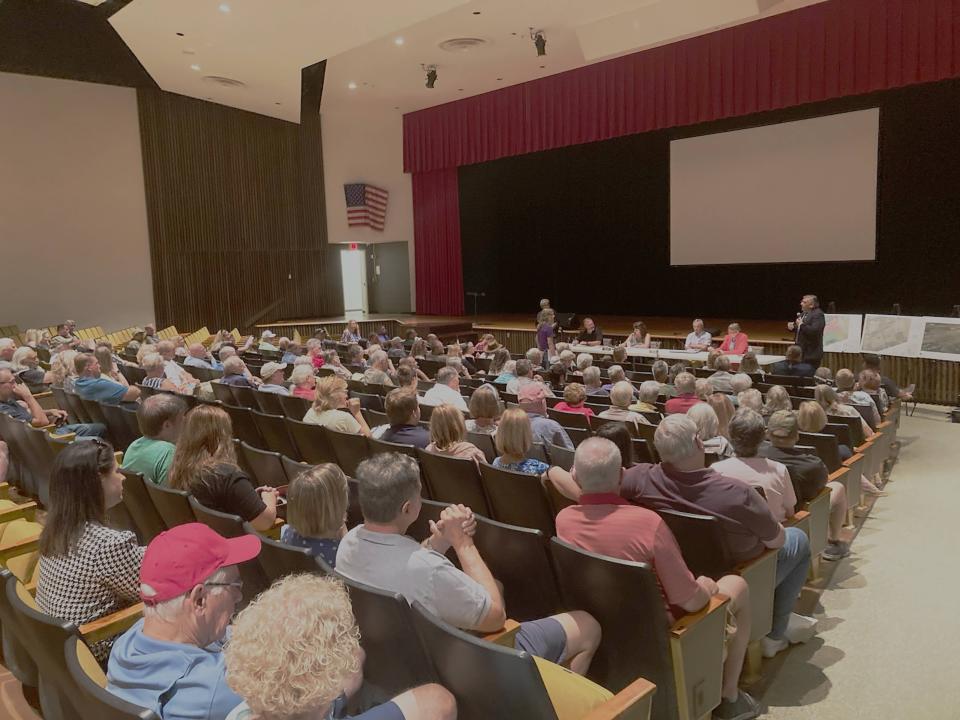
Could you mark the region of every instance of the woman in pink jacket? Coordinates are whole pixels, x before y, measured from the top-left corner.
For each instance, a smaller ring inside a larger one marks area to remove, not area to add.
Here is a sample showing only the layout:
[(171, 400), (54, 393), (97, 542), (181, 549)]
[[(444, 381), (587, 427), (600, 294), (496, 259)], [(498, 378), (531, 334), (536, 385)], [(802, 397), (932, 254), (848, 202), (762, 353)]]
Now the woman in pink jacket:
[(748, 350), (749, 342), (747, 334), (741, 332), (739, 323), (731, 323), (728, 327), (728, 333), (723, 339), (720, 346), (720, 350), (725, 354), (744, 355)]

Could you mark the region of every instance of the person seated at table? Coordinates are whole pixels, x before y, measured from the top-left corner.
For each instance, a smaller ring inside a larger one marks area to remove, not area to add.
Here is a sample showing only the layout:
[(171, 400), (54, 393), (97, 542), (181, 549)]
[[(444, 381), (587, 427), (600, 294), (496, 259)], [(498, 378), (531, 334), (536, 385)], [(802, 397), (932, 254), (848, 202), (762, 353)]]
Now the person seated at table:
[(303, 417), (303, 422), (323, 426), (336, 431), (369, 436), (370, 430), (362, 414), (359, 398), (348, 398), (347, 384), (342, 378), (335, 376), (322, 377), (316, 384), (316, 401)]
[(590, 317), (585, 317), (579, 329), (577, 339), (577, 343), (583, 345), (598, 346), (603, 344), (603, 334), (601, 330)]
[(637, 425), (643, 424), (650, 425), (650, 421), (644, 416), (629, 409), (634, 397), (633, 393), (634, 388), (627, 380), (616, 383), (610, 393), (611, 407), (599, 413), (598, 418), (620, 421)]
[(295, 397), (299, 397), (313, 402), (316, 398), (316, 383), (317, 379), (311, 364), (299, 364), (294, 367), (290, 377), (290, 381), (292, 385), (292, 390), (291, 394)]
[(756, 354), (753, 351), (749, 350), (742, 356), (739, 368), (739, 372), (744, 373), (764, 375), (764, 371), (758, 362)]
[(287, 488), (286, 497), (287, 501), (286, 524), (281, 528), (280, 541), (289, 545), (308, 549), (311, 554), (324, 560), (331, 568), (335, 567), (337, 549), (340, 541), (347, 532), (346, 524), (349, 495), (347, 479), (341, 469), (333, 463), (321, 463), (306, 470), (293, 477)]
[(638, 321), (633, 324), (633, 332), (628, 336), (623, 344), (624, 347), (631, 348), (637, 347), (642, 348), (650, 348), (651, 336), (644, 322)]
[(203, 505), (212, 510), (238, 515), (259, 531), (269, 530), (275, 522), (278, 493), (275, 488), (267, 486), (255, 487), (246, 472), (240, 468), (237, 462), (230, 416), (217, 405), (200, 405), (187, 413), (177, 443), (168, 478), (170, 488), (189, 492)]
[(587, 396), (606, 396), (610, 393), (603, 388), (602, 384), (600, 367), (590, 366), (584, 369), (582, 374), (583, 384)]
[(652, 412), (660, 414), (660, 411), (656, 405), (661, 389), (661, 384), (655, 380), (650, 380), (642, 383), (638, 391), (639, 399), (635, 404), (631, 405), (629, 409), (636, 412)]
[(768, 389), (766, 396), (766, 401), (762, 410), (762, 414), (765, 418), (769, 418), (774, 413), (782, 410), (787, 411), (792, 410), (792, 403), (786, 387), (779, 385), (774, 385)]
[(748, 351), (749, 341), (747, 334), (742, 332), (739, 323), (734, 322), (729, 325), (727, 334), (723, 339), (720, 345), (721, 352), (742, 356)]
[(492, 435), (496, 434), (500, 417), (503, 409), (499, 399), (499, 395), (496, 388), (489, 384), (485, 384), (475, 390), (470, 397), (469, 406), (470, 418), (466, 422), (466, 428), (468, 432)]
[(690, 408), (686, 414), (697, 425), (697, 435), (703, 445), (705, 452), (712, 453), (722, 459), (734, 456), (734, 450), (728, 439), (719, 433), (719, 421), (715, 410), (707, 403), (698, 403)]
[(433, 410), (430, 420), (430, 444), (425, 447), (427, 451), (451, 457), (474, 460), (478, 464), (486, 462), (484, 453), (475, 444), (465, 441), (467, 431), (462, 412), (451, 405), (441, 405)]
[(686, 372), (682, 372), (677, 375), (674, 383), (678, 394), (674, 397), (667, 400), (665, 406), (665, 412), (667, 415), (674, 414), (685, 414), (692, 406), (701, 401), (696, 392), (696, 388), (697, 379), (693, 374)]
[(687, 335), (684, 346), (687, 351), (707, 351), (711, 348), (712, 340), (712, 335), (704, 330), (704, 323), (702, 319), (694, 319), (692, 325), (692, 332)]
[(773, 364), (770, 368), (770, 373), (776, 375), (799, 377), (813, 377), (816, 371), (815, 367), (807, 363), (803, 362), (803, 349), (797, 345), (792, 345), (787, 348), (784, 360)]
[(716, 371), (708, 378), (716, 391), (723, 393), (729, 393), (732, 391), (731, 382), (733, 375), (730, 371), (731, 363), (729, 358), (725, 355), (719, 355), (714, 362), (714, 367)]
[(582, 414), (589, 418), (593, 416), (595, 411), (585, 406), (585, 401), (587, 397), (586, 391), (583, 385), (579, 383), (570, 383), (565, 386), (563, 393), (563, 400), (555, 405), (553, 409), (559, 412), (565, 412)]

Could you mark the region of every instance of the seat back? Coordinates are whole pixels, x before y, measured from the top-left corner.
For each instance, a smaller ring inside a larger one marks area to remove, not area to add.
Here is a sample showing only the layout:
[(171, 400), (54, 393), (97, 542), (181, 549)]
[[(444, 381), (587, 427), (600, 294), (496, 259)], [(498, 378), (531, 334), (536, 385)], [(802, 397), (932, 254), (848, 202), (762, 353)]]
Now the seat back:
[(8, 579), (15, 576), (6, 568), (0, 566), (0, 632), (2, 636), (3, 665), (22, 685), (32, 688), (37, 688), (39, 684), (38, 670), (35, 662), (27, 649), (27, 643), (23, 639), (26, 633), (17, 626), (18, 619), (14, 610), (7, 599), (5, 588)]
[(424, 644), (442, 685), (455, 695), (459, 720), (486, 720), (490, 718), (536, 718), (540, 720), (556, 720), (556, 714), (533, 658), (524, 652), (485, 641), (451, 626), (430, 613), (418, 603), (414, 603), (412, 610), (413, 625)]
[(841, 467), (841, 463), (838, 444), (837, 437), (831, 433), (813, 433), (801, 432), (799, 435), (798, 444), (811, 446), (815, 449), (816, 453), (824, 463), (830, 473), (834, 472)]
[(302, 473), (316, 467), (312, 464), (303, 462), (299, 462), (285, 456), (281, 456), (281, 461), (288, 484), (293, 481), (293, 479)]
[(73, 413), (72, 408), (68, 400), (66, 391), (59, 387), (51, 386), (51, 391), (55, 402), (58, 408), (68, 413), (68, 423), (77, 423), (82, 421)]
[(196, 518), (190, 506), (189, 499), (189, 494), (185, 491), (156, 485), (145, 481), (144, 486), (157, 512), (168, 529), (182, 524), (195, 522)]
[[(267, 580), (271, 583), (287, 575), (306, 572), (327, 575), (331, 575), (334, 571), (323, 559), (315, 556), (306, 548), (292, 546), (265, 536), (261, 535), (261, 551), (257, 558), (259, 565)], [(259, 534), (250, 523), (243, 523), (243, 528), (247, 534)]]
[(865, 422), (869, 425), (871, 429), (875, 431), (876, 428), (873, 417), (873, 412), (875, 408), (871, 406), (859, 405), (851, 405), (860, 415)]
[(552, 443), (545, 448), (551, 464), (556, 465), (568, 471), (573, 467), (575, 454), (575, 450), (556, 445)]
[(312, 404), (307, 399), (291, 395), (289, 396), (277, 395), (284, 415), (296, 420), (301, 420), (310, 408)]
[(146, 371), (139, 367), (128, 365), (120, 365), (119, 369), (129, 384), (134, 385), (142, 383), (146, 378)]
[[(101, 404), (96, 401), (81, 398), (80, 400), (87, 415), (91, 420), (91, 422), (98, 423), (107, 427), (108, 425), (107, 420), (101, 408)], [(109, 438), (114, 445), (117, 445), (116, 439), (112, 437)]]
[(280, 453), (259, 449), (241, 441), (240, 449), (243, 454), (246, 466), (254, 476), (254, 487), (268, 485), (274, 487), (279, 487), (287, 484), (287, 477), (283, 467)]
[(14, 430), (15, 434), (22, 430), (23, 448), (26, 454), (25, 461), (32, 475), (33, 483), (33, 493), (39, 498), (42, 505), (49, 507), (49, 481), (56, 454), (51, 444), (47, 441), (48, 435), (47, 431), (33, 426), (27, 423), (16, 423)]
[(110, 692), (89, 674), (88, 667), (102, 676), (102, 672), (87, 647), (80, 638), (72, 635), (64, 640), (63, 649), (64, 661), (75, 688), (76, 692), (71, 698), (71, 702), (83, 718), (95, 718), (99, 720), (160, 720), (159, 716), (151, 710), (130, 703)]
[(657, 685), (653, 706), (653, 717), (660, 719), (677, 718), (678, 711), (666, 613), (653, 571), (647, 564), (614, 559), (577, 548), (554, 537), (549, 544), (564, 605), (589, 612), (602, 625), (602, 639), (587, 676), (616, 694), (639, 676)]
[(571, 428), (590, 429), (590, 423), (588, 417), (581, 413), (559, 411), (549, 407), (547, 410), (548, 417), (556, 421), (564, 428)]
[(561, 606), (558, 587), (549, 554), (547, 539), (541, 531), (504, 524), (476, 514), (478, 526), (474, 540), (477, 548), (495, 578), (502, 584), (507, 617), (521, 622), (547, 617), (557, 612)]
[(471, 432), (467, 432), (466, 440), (479, 448), (484, 454), (488, 463), (492, 463), (497, 456), (493, 435), (487, 433)]
[(288, 417), (285, 422), (296, 447), (300, 458), (305, 462), (312, 464), (329, 463), (335, 463), (337, 459), (324, 428), (318, 425), (307, 423)]
[(656, 462), (655, 450), (651, 442), (644, 439), (636, 438), (632, 439), (633, 453), (633, 459), (635, 463), (648, 463), (652, 464)]
[(252, 409), (256, 411), (258, 409), (264, 413), (282, 416), (284, 413), (280, 399), (280, 395), (271, 392), (259, 391), (254, 391), (254, 396), (256, 404)]
[(416, 447), (412, 445), (390, 442), (369, 437), (368, 442), (370, 455), (395, 452), (403, 454), (416, 459), (418, 456)]
[(226, 405), (232, 405), (236, 402), (233, 394), (231, 390), (231, 386), (223, 383), (214, 381), (210, 383), (215, 398)]
[(729, 572), (733, 566), (727, 543), (719, 520), (715, 516), (697, 514), (667, 509), (657, 509), (658, 513), (673, 533), (681, 550), (684, 559), (688, 567), (695, 576), (705, 575), (716, 580)]
[(489, 501), (492, 517), (498, 521), (522, 527), (539, 529), (548, 537), (554, 536), (554, 516), (545, 491), (541, 484), (540, 476), (522, 473), (482, 464), (480, 468), (484, 491)]
[(412, 687), (436, 681), (437, 677), (434, 668), (413, 624), (413, 613), (407, 601), (399, 594), (378, 589), (336, 574), (348, 588), (353, 609), (361, 635), (361, 645), (365, 652), (364, 681), (373, 685), (388, 698)]
[(354, 478), (358, 464), (370, 456), (370, 451), (367, 438), (363, 435), (338, 431), (330, 428), (325, 428), (325, 432), (336, 457), (336, 461), (346, 475)]
[(65, 392), (66, 401), (70, 409), (70, 413), (81, 423), (89, 423), (93, 421), (87, 412), (79, 396), (74, 393), (69, 392)]
[(463, 504), (469, 507), (477, 514), (489, 516), (490, 512), (488, 500), (484, 492), (479, 469), (473, 460), (446, 456), (417, 448), (416, 454), (419, 460), (422, 473), (426, 479), (432, 500), (454, 504)]
[(247, 407), (225, 404), (223, 408), (231, 418), (233, 436), (249, 444), (259, 448), (266, 448), (266, 443), (261, 435), (253, 417), (253, 411)]
[(592, 436), (591, 430), (576, 428), (565, 428), (566, 431), (574, 446), (574, 447), (578, 447), (580, 443)]
[(256, 398), (256, 391), (250, 387), (234, 385), (229, 386), (234, 398), (233, 403), (242, 407), (250, 409), (259, 409), (260, 407)]
[(849, 426), (842, 423), (828, 422), (820, 432), (831, 434), (836, 437), (838, 445), (844, 445), (852, 451), (854, 446), (852, 442)]
[(848, 446), (852, 451), (856, 447), (862, 445), (865, 440), (865, 436), (862, 424), (861, 417), (851, 417), (836, 415), (828, 415), (828, 424), (842, 424), (847, 427), (849, 435), (849, 439), (852, 444)]
[(132, 472), (128, 470), (120, 470), (124, 477), (122, 502), (137, 529), (138, 540), (142, 545), (146, 545), (157, 535), (167, 529), (163, 519), (158, 512), (148, 492), (145, 483), (149, 482), (141, 474)]
[[(269, 414), (253, 411), (253, 419), (267, 447), (271, 450), (296, 460), (300, 460), (300, 454), (291, 437), (285, 422), (285, 417), (281, 414)], [(260, 393), (264, 395), (270, 395), (270, 393)], [(280, 397), (274, 394), (275, 398)]]
[[(131, 410), (125, 410), (118, 405), (103, 404), (99, 406), (106, 423), (109, 434), (113, 441), (115, 449), (125, 451), (133, 441), (140, 437), (139, 426), (137, 426), (138, 432), (134, 433), (125, 416), (130, 414)], [(137, 419), (134, 410), (133, 418)]]

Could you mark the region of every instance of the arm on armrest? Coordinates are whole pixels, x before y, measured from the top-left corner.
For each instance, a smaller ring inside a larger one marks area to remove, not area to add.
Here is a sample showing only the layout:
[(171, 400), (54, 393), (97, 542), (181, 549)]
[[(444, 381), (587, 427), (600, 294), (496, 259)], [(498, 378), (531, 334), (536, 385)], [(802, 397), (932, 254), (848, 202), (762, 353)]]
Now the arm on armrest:
[(725, 594), (718, 594), (711, 597), (709, 603), (703, 608), (696, 612), (687, 614), (678, 619), (670, 628), (671, 636), (675, 638), (681, 638), (687, 632), (692, 629), (695, 624), (710, 613), (722, 608), (728, 603), (729, 599)]
[(483, 634), (479, 632), (474, 633), (483, 639), (483, 640), (508, 647), (513, 647), (515, 637), (521, 625), (516, 621), (511, 619), (507, 619), (502, 628), (492, 633)]
[(582, 720), (612, 720), (623, 717), (634, 717), (645, 720), (649, 715), (649, 706), (645, 712), (634, 715), (629, 711), (638, 704), (645, 701), (649, 705), (656, 690), (656, 686), (643, 678), (638, 678), (612, 698), (598, 706), (586, 715)]
[(121, 634), (131, 627), (143, 615), (143, 603), (138, 603), (80, 626), (79, 630), (86, 642), (90, 644)]

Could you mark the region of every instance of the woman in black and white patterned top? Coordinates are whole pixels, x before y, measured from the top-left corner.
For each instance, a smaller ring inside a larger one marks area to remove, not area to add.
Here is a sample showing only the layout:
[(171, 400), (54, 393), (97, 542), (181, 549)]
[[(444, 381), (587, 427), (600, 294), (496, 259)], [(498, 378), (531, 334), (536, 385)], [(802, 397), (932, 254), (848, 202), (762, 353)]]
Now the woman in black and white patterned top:
[[(92, 621), (139, 601), (139, 572), (145, 549), (139, 546), (134, 533), (111, 529), (105, 525), (106, 510), (122, 500), (123, 476), (118, 471), (112, 447), (106, 441), (94, 438), (72, 443), (60, 453), (54, 464), (50, 479), (50, 506), (46, 523), (39, 541), (40, 558), (36, 602), (43, 612), (79, 625)], [(101, 664), (107, 660), (113, 640), (109, 639), (95, 644), (91, 649)]]

